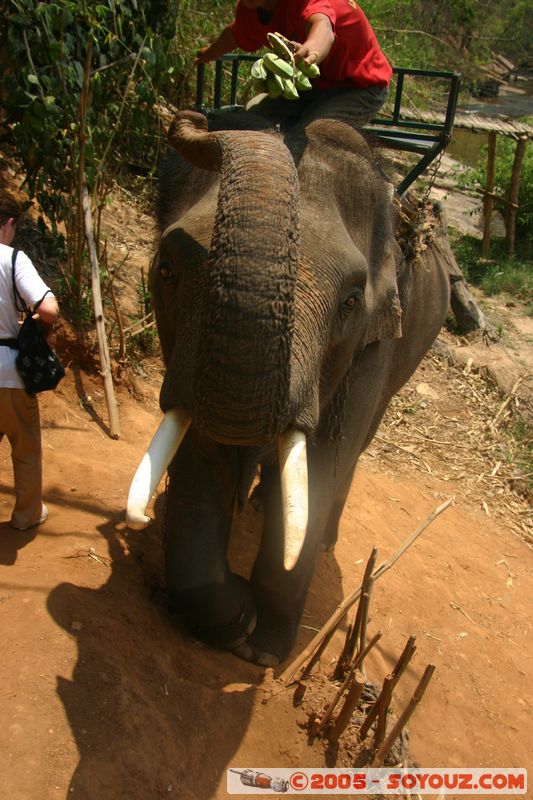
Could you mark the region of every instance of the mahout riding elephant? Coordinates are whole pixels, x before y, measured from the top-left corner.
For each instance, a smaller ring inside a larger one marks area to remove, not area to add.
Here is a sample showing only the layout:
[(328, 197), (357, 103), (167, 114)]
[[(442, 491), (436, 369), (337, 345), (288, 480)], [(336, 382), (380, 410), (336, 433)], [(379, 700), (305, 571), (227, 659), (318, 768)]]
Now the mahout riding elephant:
[[(169, 466), (164, 531), (167, 591), (170, 602), (181, 611), (193, 632), (206, 642), (261, 665), (273, 666), (286, 658), (294, 644), (319, 548), (335, 543), (339, 521), (359, 455), (370, 442), (391, 398), (407, 381), (435, 339), (447, 314), (450, 285), (444, 264), (427, 249), (421, 259), (406, 259), (394, 236), (395, 216), (391, 190), (362, 134), (342, 121), (322, 118), (280, 134), (276, 128), (250, 114), (216, 118), (209, 125), (203, 114), (185, 111), (175, 117), (167, 137), (174, 150), (161, 169), (158, 203), (159, 241), (152, 269), (153, 304), (166, 367), (159, 400), (165, 417), (137, 471), (130, 490), (127, 518), (131, 528), (147, 525), (146, 504)], [(257, 491), (263, 507), (264, 523), (260, 547), (249, 582), (230, 571), (226, 553), (233, 516), (242, 509), (259, 472)]]

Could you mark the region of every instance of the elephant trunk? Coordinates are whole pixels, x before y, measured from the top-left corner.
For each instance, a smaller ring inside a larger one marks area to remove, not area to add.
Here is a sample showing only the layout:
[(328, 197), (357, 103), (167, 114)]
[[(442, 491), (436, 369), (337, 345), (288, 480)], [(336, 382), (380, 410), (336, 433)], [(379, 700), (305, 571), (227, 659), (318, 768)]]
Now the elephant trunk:
[(194, 423), (209, 437), (224, 443), (259, 446), (273, 441), (291, 420), (290, 383), (290, 357), (293, 333), (298, 241), (299, 183), (293, 159), (280, 137), (273, 133), (249, 131), (207, 133), (203, 116), (189, 114), (171, 132), (169, 139), (176, 149), (199, 167), (220, 170), (220, 188), (209, 254), (202, 268), (206, 270), (205, 291), (198, 297), (200, 326), (193, 380)]

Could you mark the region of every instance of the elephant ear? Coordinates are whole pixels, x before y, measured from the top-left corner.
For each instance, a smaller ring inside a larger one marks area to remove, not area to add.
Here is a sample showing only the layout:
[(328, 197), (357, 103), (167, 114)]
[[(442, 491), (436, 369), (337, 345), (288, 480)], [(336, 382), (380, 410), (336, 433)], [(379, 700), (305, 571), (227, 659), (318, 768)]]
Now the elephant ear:
[[(371, 147), (360, 132), (340, 120), (330, 119), (316, 119), (306, 125), (304, 140), (298, 141), (298, 128), (292, 133), (295, 138), (293, 152), (302, 155), (298, 167), (302, 191), (316, 189), (318, 173), (324, 197), (330, 192), (343, 214), (342, 220), (355, 247), (361, 250), (368, 262), (369, 273), (365, 291), (365, 301), (367, 317), (366, 332), (363, 337), (363, 346), (386, 339), (400, 338), (402, 334), (402, 310), (399, 296), (396, 269), (401, 260), (401, 252), (394, 239), (395, 216), (394, 187), (386, 182), (374, 159)], [(342, 162), (342, 176), (339, 180), (339, 166)]]
[(370, 284), (367, 288), (367, 306), (369, 314), (369, 319), (364, 340), (364, 346), (386, 339), (400, 338), (402, 334), (402, 309), (398, 290), (397, 271), (401, 257), (401, 250), (393, 239), (386, 245), (383, 259), (371, 277)]

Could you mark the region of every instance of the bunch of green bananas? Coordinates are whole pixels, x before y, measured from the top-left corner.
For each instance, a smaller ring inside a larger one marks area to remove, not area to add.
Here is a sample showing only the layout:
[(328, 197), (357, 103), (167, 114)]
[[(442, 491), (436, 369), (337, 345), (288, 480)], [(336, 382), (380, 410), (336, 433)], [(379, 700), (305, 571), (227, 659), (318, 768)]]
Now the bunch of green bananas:
[(268, 40), (272, 50), (253, 63), (251, 68), (252, 86), (254, 93), (265, 93), (274, 98), (282, 96), (287, 99), (294, 100), (299, 99), (299, 91), (306, 91), (312, 88), (311, 80), (321, 75), (317, 64), (308, 64), (302, 60), (296, 65), (294, 61), (292, 43), (280, 34), (276, 33), (268, 33)]

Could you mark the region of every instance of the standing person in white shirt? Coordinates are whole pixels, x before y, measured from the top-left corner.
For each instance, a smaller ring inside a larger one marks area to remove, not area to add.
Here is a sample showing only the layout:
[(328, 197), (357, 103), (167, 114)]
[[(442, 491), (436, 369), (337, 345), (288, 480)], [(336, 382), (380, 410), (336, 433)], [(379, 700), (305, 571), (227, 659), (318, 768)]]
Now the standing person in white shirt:
[[(13, 289), (12, 266), (13, 244), (17, 222), (21, 220), (22, 210), (18, 201), (6, 191), (0, 189), (0, 438), (5, 433), (10, 443), (15, 485), (15, 504), (10, 523), (16, 530), (26, 530), (45, 521), (49, 513), (42, 500), (42, 469), (41, 436), (38, 399), (27, 394), (15, 364), (17, 350), (11, 346), (19, 331), (19, 315), (16, 309)], [(37, 272), (31, 261), (23, 252), (19, 251), (16, 257), (15, 272), (17, 289), (27, 305), (32, 308), (45, 296), (33, 318), (37, 318), (46, 332), (50, 332), (58, 313), (58, 305), (55, 298)]]

